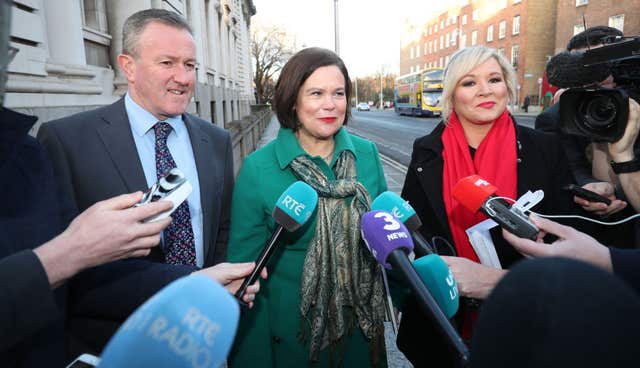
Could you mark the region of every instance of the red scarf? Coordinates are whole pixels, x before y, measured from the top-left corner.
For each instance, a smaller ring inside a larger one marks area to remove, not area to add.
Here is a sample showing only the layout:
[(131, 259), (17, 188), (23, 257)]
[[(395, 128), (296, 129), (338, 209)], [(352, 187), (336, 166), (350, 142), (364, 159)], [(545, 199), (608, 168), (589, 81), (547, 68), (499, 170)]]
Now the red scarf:
[(453, 188), (460, 179), (472, 175), (477, 174), (498, 188), (497, 195), (515, 199), (517, 195), (517, 166), (516, 137), (514, 123), (506, 110), (495, 122), (476, 150), (473, 161), (471, 158), (469, 146), (465, 137), (463, 128), (455, 112), (452, 113), (442, 135), (444, 168), (443, 169), (443, 198), (450, 227), (458, 256), (470, 259), (479, 263), (479, 259), (468, 239), (465, 230), (487, 218), (483, 213), (472, 213), (457, 202), (451, 195)]

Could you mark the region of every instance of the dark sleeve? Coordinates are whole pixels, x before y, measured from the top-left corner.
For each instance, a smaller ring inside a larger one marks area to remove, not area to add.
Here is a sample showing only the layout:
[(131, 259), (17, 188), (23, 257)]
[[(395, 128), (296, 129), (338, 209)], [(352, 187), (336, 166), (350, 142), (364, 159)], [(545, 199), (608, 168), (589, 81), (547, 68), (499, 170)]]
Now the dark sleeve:
[(611, 247), (610, 249), (609, 247), (614, 274), (615, 274), (624, 280), (637, 291), (640, 292), (640, 249), (622, 249)]
[(45, 148), (52, 163), (55, 179), (63, 198), (65, 197), (70, 199), (70, 204), (73, 208), (73, 212), (77, 214), (77, 203), (68, 159), (66, 153), (55, 129), (48, 123), (43, 123), (38, 132), (37, 137), (40, 142)]
[(226, 261), (227, 257), (227, 250), (229, 238), (231, 209), (231, 202), (234, 185), (234, 177), (233, 160), (232, 144), (230, 136), (227, 133), (227, 139), (225, 159), (224, 163), (225, 167), (224, 180), (221, 201), (221, 208), (218, 227), (217, 242), (215, 246), (215, 252), (213, 264), (217, 264)]
[(123, 321), (142, 303), (169, 283), (198, 269), (191, 266), (170, 265), (142, 260), (122, 260), (85, 270), (70, 281), (70, 310), (73, 317), (92, 318), (102, 320)]
[(0, 285), (0, 352), (4, 351), (53, 321), (62, 317), (58, 308), (46, 273), (38, 258), (32, 250), (25, 250), (6, 257), (0, 260), (0, 279), (4, 281)]

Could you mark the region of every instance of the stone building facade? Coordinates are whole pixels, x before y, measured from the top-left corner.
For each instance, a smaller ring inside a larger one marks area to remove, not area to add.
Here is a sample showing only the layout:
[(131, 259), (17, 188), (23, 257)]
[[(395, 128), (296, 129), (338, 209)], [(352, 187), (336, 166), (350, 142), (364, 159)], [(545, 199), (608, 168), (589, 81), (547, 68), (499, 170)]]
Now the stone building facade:
[(222, 127), (229, 122), (250, 114), (250, 105), (254, 103), (250, 54), (249, 18), (257, 12), (251, 0), (14, 0), (12, 17), (11, 44), (20, 50), (9, 67), (5, 106), (37, 116), (43, 122), (114, 102), (126, 92), (126, 80), (116, 61), (122, 49), (122, 27), (126, 18), (137, 11), (149, 8), (162, 8), (182, 14), (193, 28), (198, 62), (194, 100), (189, 107), (189, 111)]

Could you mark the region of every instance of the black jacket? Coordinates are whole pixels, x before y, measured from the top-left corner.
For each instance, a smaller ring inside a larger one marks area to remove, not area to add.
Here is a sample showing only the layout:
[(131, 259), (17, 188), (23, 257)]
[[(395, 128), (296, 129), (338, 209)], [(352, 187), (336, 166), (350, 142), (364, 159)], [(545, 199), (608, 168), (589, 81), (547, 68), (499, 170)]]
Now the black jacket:
[[(544, 200), (532, 209), (541, 214), (564, 214), (577, 211), (577, 207), (573, 202), (572, 197), (561, 189), (564, 185), (572, 182), (564, 152), (557, 137), (525, 127), (516, 125), (517, 155), (517, 193), (518, 197), (530, 190), (542, 189), (545, 194)], [(401, 195), (414, 207), (423, 224), (420, 231), (427, 240), (431, 240), (433, 236), (441, 236), (453, 244), (442, 195), (442, 181), (443, 165), (442, 152), (443, 146), (441, 138), (445, 125), (441, 122), (431, 134), (417, 139), (414, 143), (412, 156)], [(455, 359), (449, 352), (448, 346), (437, 333), (425, 314), (419, 309), (413, 298), (409, 297), (404, 308), (397, 341), (399, 348), (416, 367), (432, 366), (437, 367), (456, 366)], [(503, 268), (508, 268), (523, 257), (501, 237), (500, 229), (496, 227), (491, 232), (497, 253)], [(451, 255), (442, 247), (438, 247), (439, 253)], [(463, 315), (459, 310), (454, 319)]]

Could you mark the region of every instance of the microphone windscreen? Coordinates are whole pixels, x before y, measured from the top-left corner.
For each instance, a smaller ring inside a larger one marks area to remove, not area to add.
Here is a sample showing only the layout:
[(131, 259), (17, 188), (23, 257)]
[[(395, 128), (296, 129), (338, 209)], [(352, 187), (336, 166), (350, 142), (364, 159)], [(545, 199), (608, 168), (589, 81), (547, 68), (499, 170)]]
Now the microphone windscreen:
[(304, 224), (311, 216), (317, 206), (318, 196), (315, 190), (307, 184), (301, 181), (296, 181), (287, 188), (277, 200), (272, 215), (276, 222), (284, 227), (287, 231), (292, 232), (296, 230)]
[(610, 66), (607, 63), (585, 66), (584, 54), (580, 52), (576, 52), (564, 51), (552, 57), (548, 62), (546, 66), (546, 72), (549, 83), (560, 88), (580, 87), (603, 81), (611, 74)]
[(421, 226), (421, 222), (415, 211), (411, 205), (396, 193), (388, 191), (385, 191), (375, 198), (371, 205), (371, 210), (379, 210), (388, 212), (401, 221), (402, 221), (409, 231), (415, 231)]
[(138, 308), (125, 322), (110, 340), (102, 353), (100, 368), (123, 367), (153, 367), (157, 368), (168, 367), (176, 368), (183, 367), (219, 367), (224, 363), (234, 340), (239, 317), (239, 307), (232, 295), (210, 277), (203, 275), (191, 275), (177, 280), (166, 286)]
[(477, 212), (486, 200), (497, 191), (497, 188), (476, 174), (460, 179), (453, 188), (452, 193), (453, 198), (466, 208), (473, 213)]
[[(482, 305), (471, 341), (471, 367), (621, 367), (638, 366), (637, 343), (640, 332), (640, 320), (637, 315), (640, 310), (640, 298), (636, 292), (615, 275), (585, 263), (563, 258), (542, 258), (522, 261), (513, 267), (497, 285)], [(500, 347), (500, 353), (496, 354), (496, 347)]]
[(413, 251), (413, 242), (409, 233), (404, 225), (396, 219), (390, 213), (383, 211), (369, 211), (362, 216), (361, 223), (361, 228), (362, 236), (367, 246), (378, 262), (388, 269), (391, 269), (391, 265), (387, 262), (387, 258), (391, 252), (397, 249), (401, 249), (408, 254)]
[(445, 315), (449, 318), (453, 317), (459, 308), (459, 295), (456, 282), (454, 277), (444, 260), (439, 255), (431, 254), (419, 258), (413, 261), (413, 265), (421, 279), (434, 298)]

